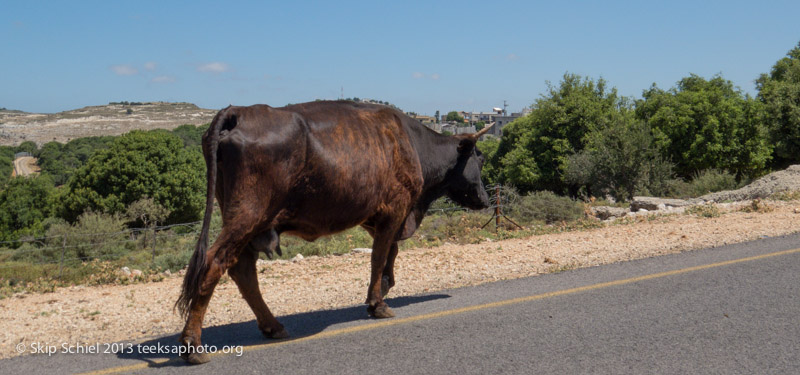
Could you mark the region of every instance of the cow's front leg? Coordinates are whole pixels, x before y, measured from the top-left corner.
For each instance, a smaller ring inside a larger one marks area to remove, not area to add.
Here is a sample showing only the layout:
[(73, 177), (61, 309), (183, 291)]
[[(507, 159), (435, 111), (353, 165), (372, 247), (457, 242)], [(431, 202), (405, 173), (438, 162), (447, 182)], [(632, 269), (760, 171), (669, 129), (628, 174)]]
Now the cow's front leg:
[(386, 297), (390, 289), (395, 285), (394, 268), (394, 264), (396, 257), (398, 253), (398, 244), (396, 241), (392, 243), (390, 249), (387, 256), (386, 265), (383, 271), (381, 286), (381, 291), (382, 297)]
[(383, 272), (387, 265), (387, 260), (394, 241), (394, 232), (388, 231), (376, 231), (373, 244), (373, 250), (371, 256), (371, 275), (367, 298), (368, 310), (369, 315), (375, 318), (390, 318), (396, 316), (384, 301), (382, 290)]

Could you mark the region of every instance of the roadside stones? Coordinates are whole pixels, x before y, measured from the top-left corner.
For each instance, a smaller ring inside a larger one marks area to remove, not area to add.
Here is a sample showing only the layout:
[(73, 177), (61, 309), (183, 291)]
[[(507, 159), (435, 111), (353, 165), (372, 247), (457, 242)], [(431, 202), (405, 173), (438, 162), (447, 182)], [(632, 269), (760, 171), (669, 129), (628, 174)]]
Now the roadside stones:
[(621, 207), (599, 206), (597, 207), (592, 207), (592, 215), (602, 220), (606, 220), (610, 218), (622, 217), (626, 215), (629, 211), (628, 209)]
[(737, 190), (725, 191), (707, 194), (698, 199), (706, 201), (720, 202), (731, 201), (735, 202), (756, 199), (763, 199), (777, 193), (796, 191), (800, 190), (800, 165), (791, 165), (787, 169), (777, 171), (764, 176)]
[(370, 254), (372, 253), (372, 249), (370, 248), (355, 248), (350, 251), (353, 253), (359, 253)]
[(630, 209), (633, 213), (640, 210), (655, 211), (661, 209), (665, 209), (669, 207), (685, 207), (696, 203), (689, 200), (677, 199), (663, 198), (649, 197), (635, 196), (631, 202)]
[(131, 270), (130, 268), (126, 266), (127, 267), (122, 267), (119, 272), (122, 276), (131, 280), (144, 277), (143, 276), (143, 272), (141, 270), (135, 269)]

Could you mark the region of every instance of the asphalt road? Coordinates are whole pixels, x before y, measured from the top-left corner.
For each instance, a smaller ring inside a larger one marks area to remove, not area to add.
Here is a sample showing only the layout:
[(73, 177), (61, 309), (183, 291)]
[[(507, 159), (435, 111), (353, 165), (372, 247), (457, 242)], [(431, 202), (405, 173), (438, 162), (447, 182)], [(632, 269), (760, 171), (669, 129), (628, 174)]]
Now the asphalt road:
[[(677, 374), (800, 374), (800, 234), (604, 266), (387, 300), (398, 318), (378, 321), (367, 319), (364, 305), (279, 317), (295, 339), (282, 341), (261, 340), (254, 321), (204, 329), (204, 343), (218, 350), (209, 364), (190, 367), (170, 354), (139, 354), (146, 349), (154, 350), (175, 348), (176, 335), (158, 338), (126, 346), (133, 354), (34, 354), (0, 361), (0, 373), (64, 373), (68, 372), (127, 373), (382, 374), (530, 374), (534, 373)], [(230, 345), (230, 354), (221, 353)]]

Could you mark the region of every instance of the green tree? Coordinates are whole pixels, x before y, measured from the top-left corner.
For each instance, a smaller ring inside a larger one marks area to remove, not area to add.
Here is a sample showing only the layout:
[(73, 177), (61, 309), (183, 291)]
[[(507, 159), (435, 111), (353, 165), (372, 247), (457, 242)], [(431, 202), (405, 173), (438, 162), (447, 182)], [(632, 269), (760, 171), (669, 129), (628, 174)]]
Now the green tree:
[(76, 169), (84, 165), (89, 158), (96, 150), (108, 148), (108, 146), (116, 137), (107, 136), (103, 137), (85, 137), (72, 140), (65, 144), (57, 142), (49, 142), (43, 145), (37, 154), (38, 160), (38, 164), (41, 168), (42, 172), (52, 176), (56, 186), (60, 186), (67, 183), (67, 182)]
[(0, 187), (6, 181), (10, 178), (13, 171), (13, 163), (15, 151), (15, 147), (5, 146), (0, 146)]
[(774, 147), (774, 156), (772, 165), (776, 168), (784, 168), (791, 164), (800, 163), (800, 42), (798, 45), (787, 53), (787, 56), (781, 59), (774, 64), (769, 74), (762, 74), (756, 81), (758, 92), (758, 99), (764, 106), (766, 114), (765, 119), (770, 135), (770, 142)]
[[(149, 228), (153, 230), (171, 214), (167, 209), (160, 205), (151, 198), (146, 196), (132, 203), (127, 208), (125, 217), (126, 216), (131, 223), (142, 228)], [(142, 237), (142, 243), (145, 244), (149, 242), (147, 233), (150, 231), (144, 231), (144, 235)]]
[(574, 74), (566, 73), (559, 85), (555, 86), (548, 82), (548, 93), (536, 101), (532, 106), (532, 112), (527, 116), (517, 119), (505, 127), (497, 152), (489, 162), (499, 173), (500, 182), (512, 184), (522, 191), (543, 190), (565, 193), (570, 187), (564, 178), (570, 156), (582, 150), (587, 142), (586, 135), (595, 130), (604, 128), (619, 111), (630, 107), (629, 101), (623, 97), (619, 97), (615, 88), (608, 89), (606, 81), (601, 78), (597, 81)]
[(65, 200), (63, 216), (72, 222), (83, 211), (90, 210), (111, 213), (123, 213), (128, 205), (146, 196), (151, 197), (159, 204), (171, 212), (166, 222), (171, 223), (194, 221), (199, 219), (205, 198), (204, 163), (199, 152), (185, 148), (180, 138), (166, 131), (158, 130), (149, 132), (133, 131), (115, 139), (108, 149), (97, 151), (84, 166), (78, 169), (69, 181), (69, 192)]
[(183, 140), (185, 146), (187, 147), (201, 149), (202, 141), (202, 136), (207, 130), (210, 124), (198, 126), (189, 124), (185, 125), (182, 125), (172, 130), (172, 133), (179, 137)]
[(42, 233), (42, 222), (54, 213), (54, 185), (52, 179), (46, 175), (31, 177), (17, 177), (9, 180), (5, 187), (0, 190), (0, 241), (18, 240), (21, 236), (38, 235)]
[(450, 111), (452, 112), (448, 112), (445, 118), (446, 123), (447, 122), (452, 122), (463, 123), (466, 121), (465, 120), (459, 113), (455, 111)]
[(498, 172), (493, 164), (489, 162), (493, 158), (497, 151), (499, 144), (499, 139), (492, 137), (486, 137), (486, 139), (477, 143), (477, 148), (482, 152), (485, 161), (482, 170), (482, 179), (487, 184), (492, 184), (498, 182), (497, 176)]
[(140, 225), (144, 227), (156, 226), (165, 220), (170, 214), (169, 210), (160, 205), (151, 198), (146, 196), (132, 203), (127, 207), (125, 216), (136, 225)]
[(18, 146), (17, 145), (16, 152), (27, 152), (35, 156), (36, 155), (38, 151), (38, 147), (35, 142), (31, 141), (25, 141)]
[(58, 142), (53, 141), (47, 143), (42, 146), (37, 155), (38, 159), (37, 163), (41, 169), (41, 172), (52, 176), (55, 184), (57, 186), (63, 185), (68, 179), (68, 169), (65, 163), (65, 156), (63, 151), (64, 145)]
[(650, 128), (644, 123), (635, 119), (631, 111), (619, 114), (607, 127), (588, 134), (586, 147), (580, 152), (569, 157), (566, 179), (569, 183), (588, 187), (591, 195), (602, 196), (609, 194), (619, 201), (628, 201), (638, 192), (646, 192), (651, 195), (662, 195), (666, 193), (668, 180), (672, 177), (672, 164), (664, 161), (659, 150), (654, 144)]
[(666, 157), (676, 164), (676, 174), (687, 179), (702, 170), (713, 168), (731, 170), (739, 176), (755, 176), (764, 171), (771, 154), (771, 147), (766, 141), (766, 130), (762, 124), (763, 110), (759, 102), (744, 94), (729, 81), (718, 75), (708, 80), (693, 74), (678, 82), (677, 87), (665, 91), (654, 85), (644, 92), (643, 97), (636, 105), (637, 116), (648, 123), (653, 130), (658, 146), (664, 150)]

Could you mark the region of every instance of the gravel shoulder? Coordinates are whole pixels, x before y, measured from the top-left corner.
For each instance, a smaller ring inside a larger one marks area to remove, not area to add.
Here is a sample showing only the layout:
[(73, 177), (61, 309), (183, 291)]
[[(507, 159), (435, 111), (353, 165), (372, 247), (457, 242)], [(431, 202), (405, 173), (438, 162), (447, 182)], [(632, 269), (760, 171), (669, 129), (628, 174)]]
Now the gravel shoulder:
[[(389, 298), (579, 268), (643, 258), (753, 240), (757, 238), (795, 233), (800, 227), (800, 201), (769, 201), (770, 212), (745, 212), (741, 210), (748, 202), (722, 205), (723, 215), (712, 219), (684, 213), (662, 216), (643, 216), (606, 223), (600, 228), (468, 245), (446, 245), (435, 248), (421, 248), (401, 251), (396, 266), (397, 285), (390, 293)], [(15, 344), (36, 342), (53, 344), (131, 341), (178, 332), (184, 323), (171, 308), (178, 295), (182, 279), (178, 274), (159, 282), (140, 284), (91, 287), (77, 286), (59, 289), (52, 293), (37, 294), (23, 293), (0, 301), (0, 358), (16, 357)], [(369, 254), (353, 253), (340, 256), (309, 257), (299, 261), (271, 261), (259, 265), (259, 283), (266, 301), (276, 316), (355, 305), (363, 302), (368, 281)], [(206, 316), (204, 327), (254, 320), (254, 316), (239, 294), (235, 284), (226, 276), (217, 287)]]

